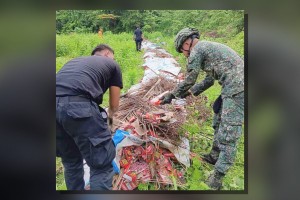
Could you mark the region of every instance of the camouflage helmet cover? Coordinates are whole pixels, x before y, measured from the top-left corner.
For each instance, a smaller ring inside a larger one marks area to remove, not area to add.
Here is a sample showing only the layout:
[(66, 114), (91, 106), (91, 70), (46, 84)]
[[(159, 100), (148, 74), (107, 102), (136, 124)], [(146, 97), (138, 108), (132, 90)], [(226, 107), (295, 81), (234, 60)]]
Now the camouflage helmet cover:
[(194, 35), (195, 35), (195, 37), (199, 39), (200, 35), (199, 31), (197, 29), (193, 28), (185, 28), (181, 30), (180, 30), (177, 34), (175, 38), (174, 44), (175, 42), (175, 48), (177, 52), (182, 53), (181, 49), (184, 42), (186, 40), (190, 37)]

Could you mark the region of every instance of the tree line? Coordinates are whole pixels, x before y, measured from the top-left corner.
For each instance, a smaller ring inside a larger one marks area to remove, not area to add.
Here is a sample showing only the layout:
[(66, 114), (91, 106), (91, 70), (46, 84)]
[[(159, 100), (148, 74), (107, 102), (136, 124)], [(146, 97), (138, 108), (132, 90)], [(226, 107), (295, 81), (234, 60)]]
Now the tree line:
[(58, 10), (56, 13), (56, 34), (66, 34), (75, 32), (78, 33), (96, 33), (101, 28), (105, 31), (111, 31), (112, 33), (131, 32), (138, 26), (141, 27), (144, 32), (160, 32), (169, 35), (174, 35), (181, 29), (188, 26), (198, 28), (201, 32), (206, 34), (211, 37), (230, 37), (235, 35), (244, 30), (244, 12), (241, 10)]

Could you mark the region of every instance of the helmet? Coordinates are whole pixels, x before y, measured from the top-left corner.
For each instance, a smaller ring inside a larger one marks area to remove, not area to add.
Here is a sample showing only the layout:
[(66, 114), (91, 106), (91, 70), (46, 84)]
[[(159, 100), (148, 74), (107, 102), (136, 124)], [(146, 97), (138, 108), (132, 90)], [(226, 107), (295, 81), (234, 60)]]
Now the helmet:
[(193, 36), (194, 37), (198, 38), (199, 40), (200, 35), (199, 31), (197, 29), (193, 28), (185, 28), (181, 30), (177, 33), (177, 34), (175, 38), (174, 44), (175, 42), (175, 48), (177, 52), (182, 53), (181, 49), (184, 42), (185, 41), (189, 38)]

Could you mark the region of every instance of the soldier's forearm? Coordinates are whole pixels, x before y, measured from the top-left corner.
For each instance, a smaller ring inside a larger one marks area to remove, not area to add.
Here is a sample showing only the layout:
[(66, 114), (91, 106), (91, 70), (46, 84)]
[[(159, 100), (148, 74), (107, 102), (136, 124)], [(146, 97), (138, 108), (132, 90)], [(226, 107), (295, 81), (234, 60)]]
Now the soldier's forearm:
[(214, 78), (209, 76), (207, 77), (200, 83), (194, 85), (190, 90), (194, 96), (197, 96), (206, 90), (214, 84)]
[(176, 97), (181, 97), (183, 93), (184, 94), (195, 84), (197, 77), (199, 73), (198, 71), (192, 70), (188, 73), (188, 74), (184, 81), (179, 84), (178, 85), (172, 92), (172, 94)]

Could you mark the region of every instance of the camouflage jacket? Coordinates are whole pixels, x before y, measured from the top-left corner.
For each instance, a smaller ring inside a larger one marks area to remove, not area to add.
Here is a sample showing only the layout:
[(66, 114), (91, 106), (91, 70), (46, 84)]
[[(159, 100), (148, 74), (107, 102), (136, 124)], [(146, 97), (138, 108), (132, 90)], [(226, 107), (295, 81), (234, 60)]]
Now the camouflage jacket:
[[(244, 61), (240, 58), (236, 52), (227, 46), (219, 43), (206, 41), (199, 41), (193, 48), (189, 57), (187, 67), (187, 75), (184, 81), (179, 84), (172, 92), (176, 97), (181, 97), (190, 89), (193, 95), (198, 95), (210, 87), (214, 84), (214, 80), (218, 80), (219, 83), (222, 87), (222, 91), (221, 93), (223, 97), (227, 96), (231, 96), (245, 90), (244, 89)], [(200, 70), (206, 71), (206, 76), (204, 80), (200, 83), (196, 84), (195, 83), (199, 74)]]

